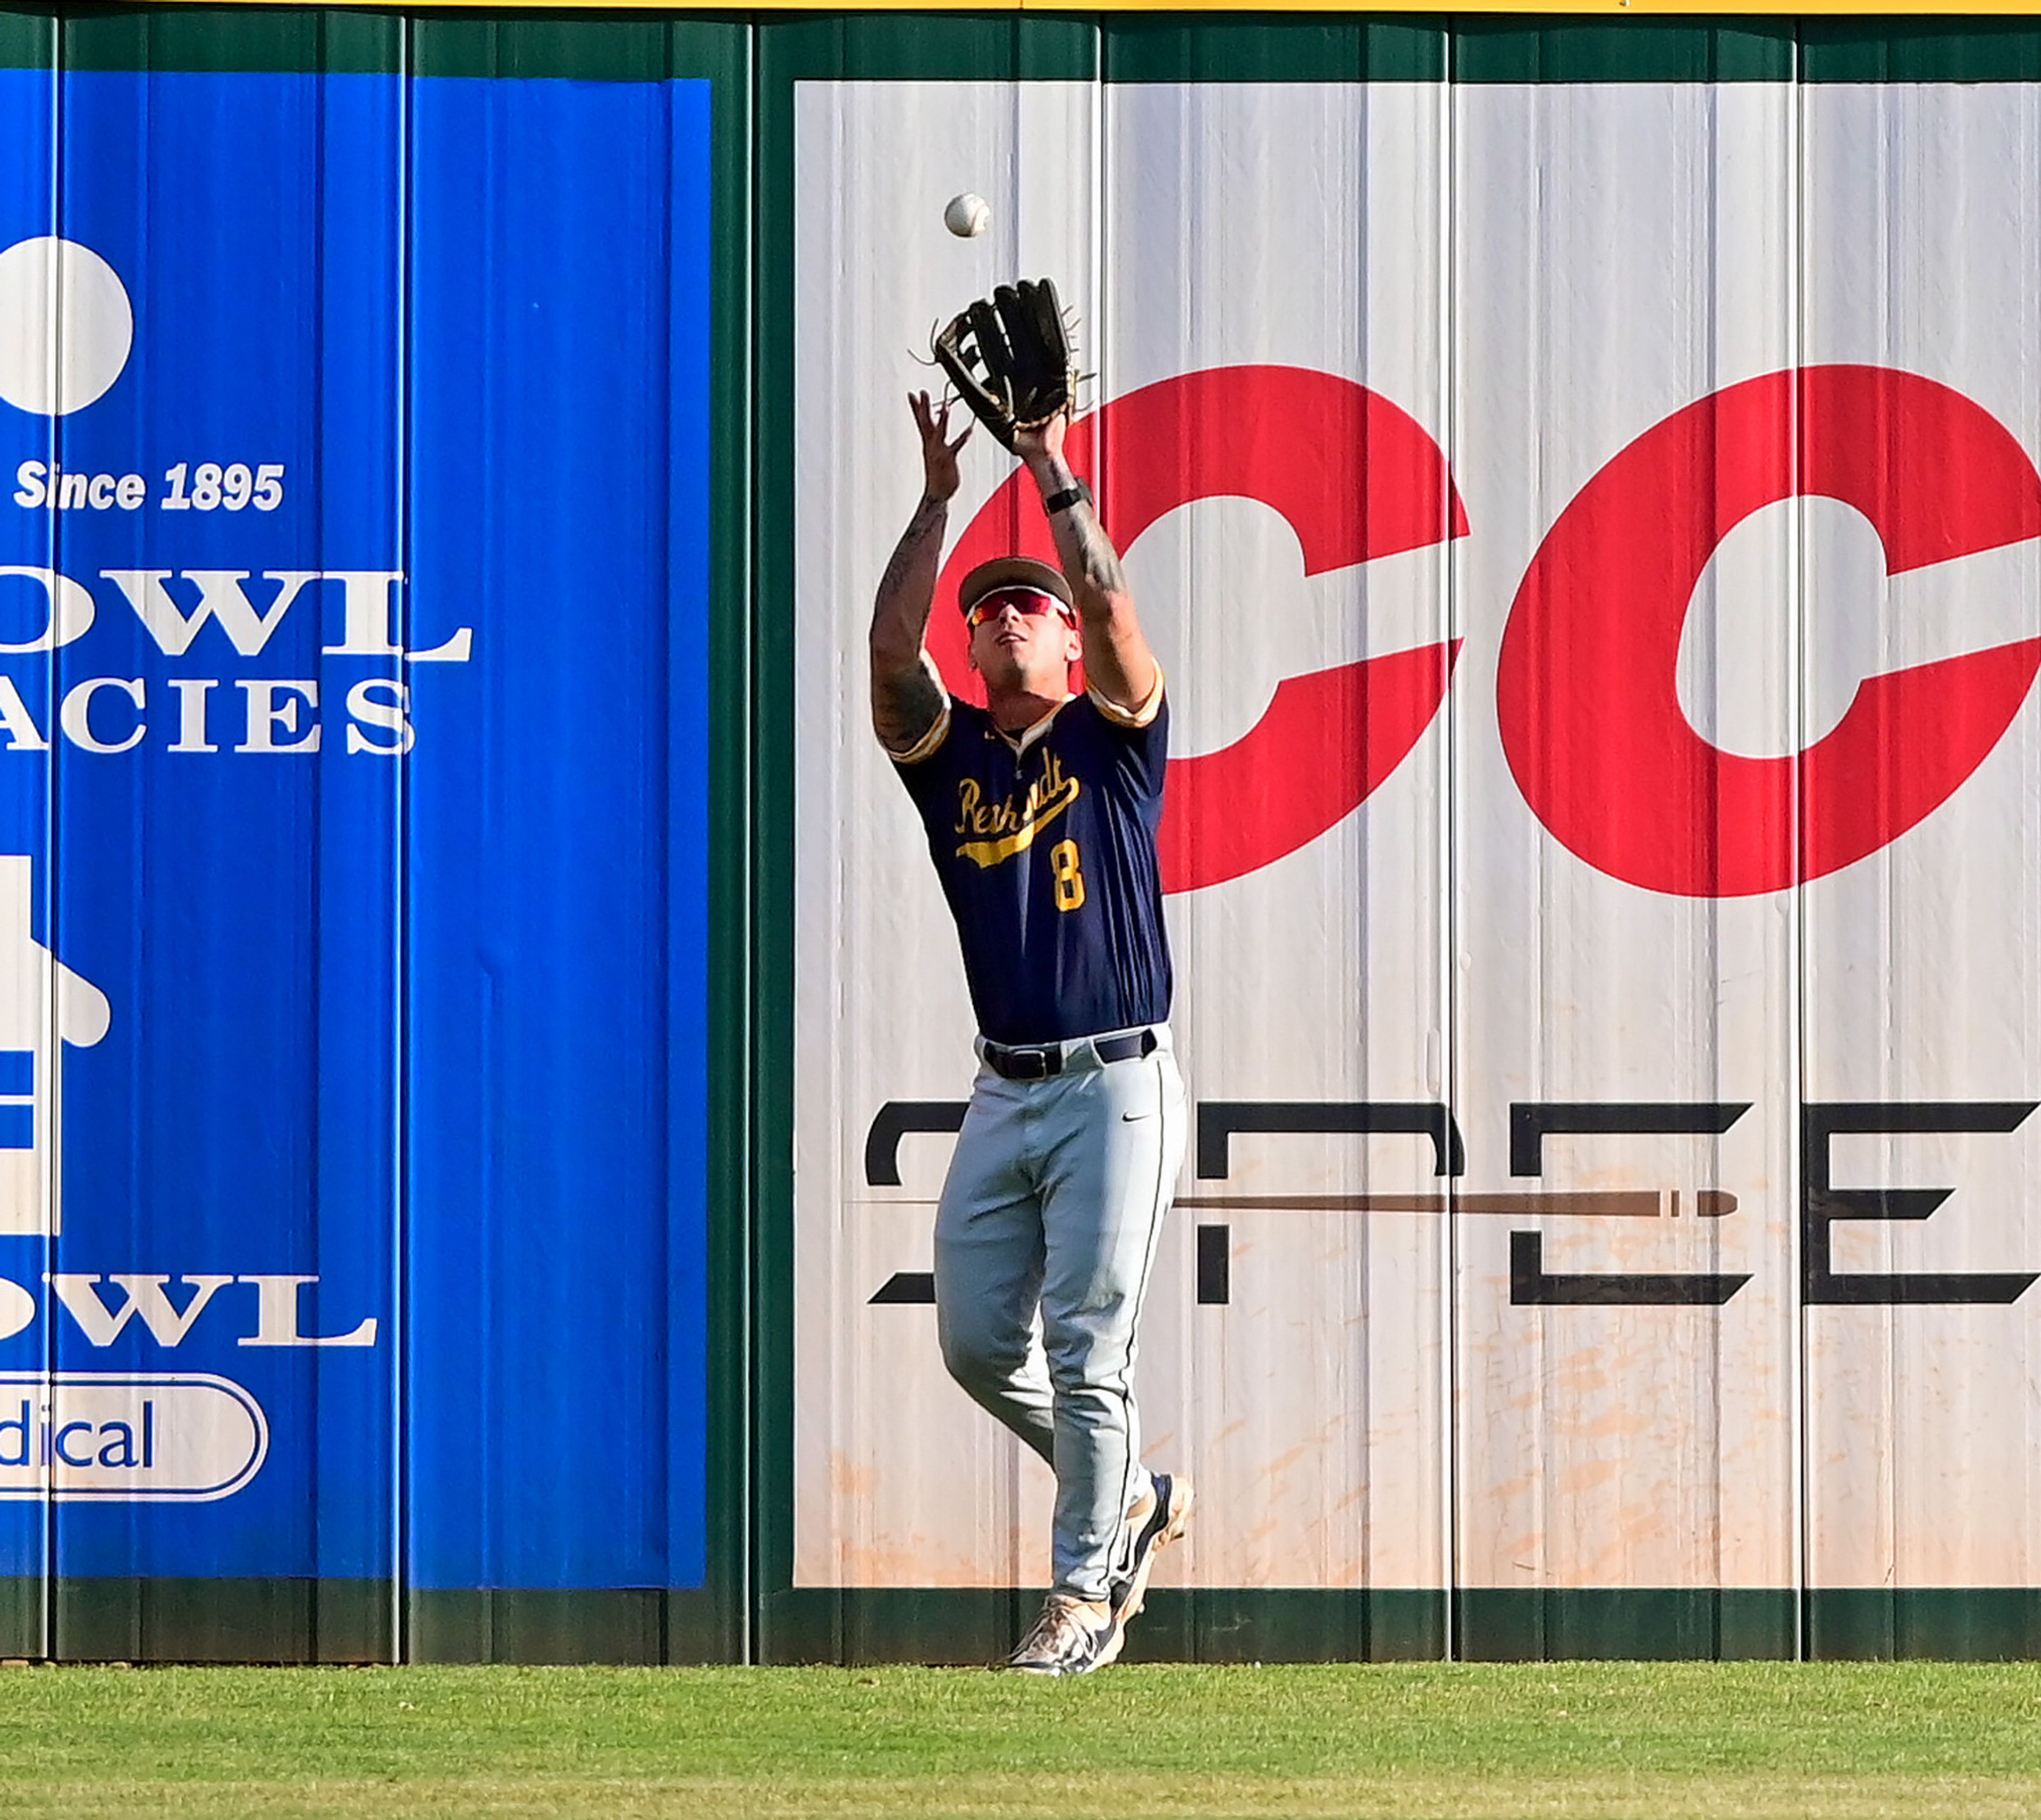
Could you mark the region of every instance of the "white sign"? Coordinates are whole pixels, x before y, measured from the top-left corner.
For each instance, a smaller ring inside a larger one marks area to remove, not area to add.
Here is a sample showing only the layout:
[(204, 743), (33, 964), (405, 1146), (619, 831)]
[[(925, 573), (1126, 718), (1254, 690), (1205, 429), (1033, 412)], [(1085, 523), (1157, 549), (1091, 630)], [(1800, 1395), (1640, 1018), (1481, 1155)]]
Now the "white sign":
[(231, 1495), (254, 1479), (267, 1454), (269, 1433), (263, 1410), (246, 1389), (227, 1379), (210, 1375), (60, 1373), (0, 1375), (0, 1498), (65, 1501), (109, 1499), (123, 1501), (211, 1501)]
[[(1169, 682), (1174, 757), (1163, 838), (1182, 1054), (1199, 1124), (1150, 1295), (1139, 1378), (1151, 1463), (1198, 1478), (1201, 1517), (1158, 1577), (1215, 1586), (1634, 1588), (2041, 1585), (2028, 1438), (2041, 1420), (2041, 749), (2031, 686), (2041, 662), (2041, 206), (2024, 176), (2041, 155), (2031, 89), (2014, 86), (803, 84), (796, 93), (796, 486), (795, 1582), (812, 1585), (1044, 1585), (1049, 1478), (945, 1379), (922, 1287), (952, 1109), (968, 1092), (971, 1021), (952, 934), (914, 813), (868, 728), (862, 644), (872, 590), (921, 479), (902, 398), (929, 322), (1013, 277), (1051, 274), (1075, 311), (1099, 406), (1085, 457)], [(975, 550), (1036, 536), (1006, 457), (977, 437), (951, 533)], [(942, 231), (943, 199), (967, 186), (991, 201), (993, 231), (963, 242)]]

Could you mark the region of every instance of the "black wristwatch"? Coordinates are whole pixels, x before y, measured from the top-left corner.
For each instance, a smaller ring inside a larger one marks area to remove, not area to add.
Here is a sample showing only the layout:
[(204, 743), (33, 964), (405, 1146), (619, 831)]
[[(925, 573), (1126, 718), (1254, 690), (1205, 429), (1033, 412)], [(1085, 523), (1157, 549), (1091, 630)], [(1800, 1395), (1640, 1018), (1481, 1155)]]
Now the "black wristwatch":
[(1080, 502), (1093, 503), (1095, 497), (1088, 485), (1079, 479), (1070, 486), (1045, 498), (1043, 502), (1045, 511), (1051, 516), (1067, 509)]

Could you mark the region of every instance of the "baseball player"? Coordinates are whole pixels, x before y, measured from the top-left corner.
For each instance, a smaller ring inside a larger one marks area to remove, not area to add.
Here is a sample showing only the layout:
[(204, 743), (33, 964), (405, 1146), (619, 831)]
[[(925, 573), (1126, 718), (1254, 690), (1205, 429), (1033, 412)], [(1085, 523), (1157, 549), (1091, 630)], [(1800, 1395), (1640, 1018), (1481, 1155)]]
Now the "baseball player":
[[(1050, 516), (1061, 567), (1017, 556), (981, 565), (963, 579), (958, 601), (988, 702), (982, 709), (947, 695), (924, 644), (963, 434), (948, 441), (949, 412), (922, 393), (909, 399), (922, 445), (924, 495), (879, 583), (869, 639), (873, 722), (925, 825), (930, 853), (957, 925), (979, 1033), (979, 1069), (940, 1199), (934, 1237), (938, 1328), (946, 1366), (963, 1387), (1055, 1471), (1054, 1590), (1005, 1666), (1037, 1674), (1082, 1674), (1114, 1661), (1143, 1598), (1155, 1551), (1181, 1536), (1192, 1500), (1188, 1480), (1143, 1467), (1131, 1379), (1143, 1292), (1183, 1153), (1186, 1104), (1166, 1023), (1173, 986), (1154, 840), (1162, 802), (1168, 716), (1162, 675), (1142, 634), (1121, 565), (1063, 455), (1067, 405), (1038, 425), (1005, 425)], [(1082, 656), (1088, 687), (1072, 696), (1069, 667)]]

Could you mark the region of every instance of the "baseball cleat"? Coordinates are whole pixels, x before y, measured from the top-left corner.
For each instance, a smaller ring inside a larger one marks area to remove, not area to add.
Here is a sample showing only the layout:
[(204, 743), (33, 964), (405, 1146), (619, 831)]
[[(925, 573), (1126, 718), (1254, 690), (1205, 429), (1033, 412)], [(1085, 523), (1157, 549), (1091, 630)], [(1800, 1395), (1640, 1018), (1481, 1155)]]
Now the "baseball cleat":
[(1155, 1556), (1164, 1547), (1183, 1537), (1196, 1497), (1191, 1481), (1182, 1475), (1152, 1474), (1150, 1494), (1130, 1509), (1126, 1523), (1135, 1533), (1128, 1566), (1111, 1588), (1109, 1602), (1117, 1632), (1142, 1611)]
[(1050, 1593), (1035, 1623), (1016, 1650), (1000, 1666), (1010, 1671), (1044, 1676), (1066, 1676), (1087, 1673), (1108, 1663), (1118, 1654), (1122, 1640), (1121, 1628), (1108, 1601), (1086, 1601), (1064, 1593)]

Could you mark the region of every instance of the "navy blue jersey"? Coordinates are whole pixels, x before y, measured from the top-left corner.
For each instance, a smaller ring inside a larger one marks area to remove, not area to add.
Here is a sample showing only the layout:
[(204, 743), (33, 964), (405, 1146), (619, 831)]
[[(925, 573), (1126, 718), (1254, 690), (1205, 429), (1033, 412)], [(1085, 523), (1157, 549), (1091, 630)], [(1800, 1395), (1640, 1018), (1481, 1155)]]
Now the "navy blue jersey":
[(945, 718), (895, 765), (922, 817), (935, 865), (958, 927), (966, 975), (982, 1034), (1003, 1044), (1040, 1043), (1160, 1022), (1169, 1016), (1173, 984), (1156, 852), (1165, 768), (1168, 712), (1158, 686), (1151, 713), (1131, 716), (1088, 695), (1073, 697), (1020, 737), (1000, 733), (988, 711), (950, 697)]

